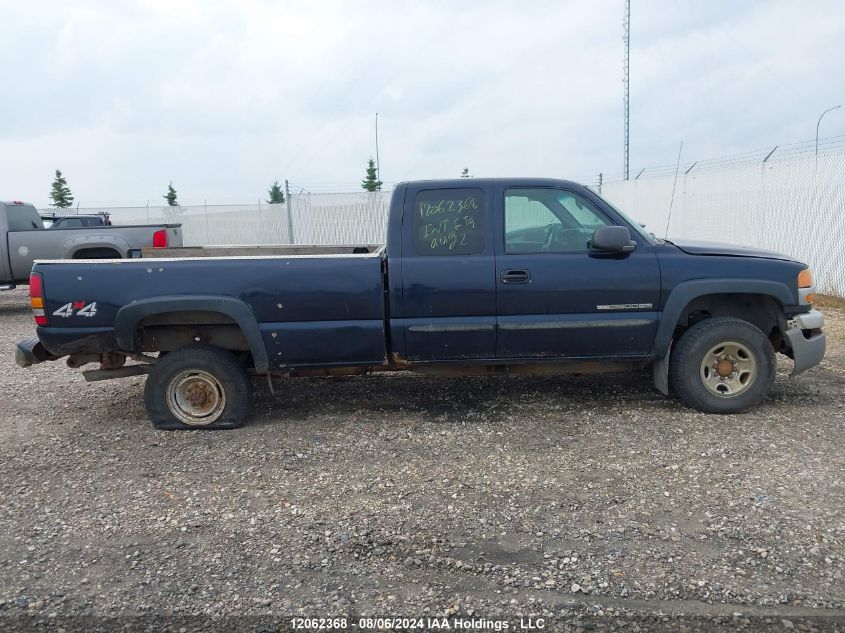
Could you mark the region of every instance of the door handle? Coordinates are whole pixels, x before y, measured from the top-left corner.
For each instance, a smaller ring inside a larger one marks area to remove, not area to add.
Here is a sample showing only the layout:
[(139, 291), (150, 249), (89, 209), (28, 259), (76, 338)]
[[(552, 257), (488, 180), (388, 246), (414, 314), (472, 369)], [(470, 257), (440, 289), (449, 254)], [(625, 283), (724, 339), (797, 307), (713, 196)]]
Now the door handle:
[(530, 273), (526, 270), (507, 270), (502, 272), (500, 278), (503, 284), (522, 284), (530, 282)]

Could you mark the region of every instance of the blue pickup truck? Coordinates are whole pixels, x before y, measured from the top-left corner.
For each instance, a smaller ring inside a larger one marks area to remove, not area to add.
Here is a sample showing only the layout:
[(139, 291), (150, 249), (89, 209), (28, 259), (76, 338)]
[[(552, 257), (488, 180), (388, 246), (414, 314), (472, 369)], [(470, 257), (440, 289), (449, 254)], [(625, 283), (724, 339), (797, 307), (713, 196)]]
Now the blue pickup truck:
[(655, 388), (704, 413), (738, 413), (755, 405), (766, 395), (775, 377), (776, 351), (792, 358), (796, 374), (820, 363), (826, 350), (822, 314), (812, 308), (814, 285), (806, 266), (784, 255), (741, 247), (659, 240), (587, 187), (566, 181), (546, 179), (465, 179), (401, 183), (392, 194), (385, 246), (311, 247), (299, 246), (243, 249), (177, 248), (135, 260), (38, 261), (34, 265), (30, 285), (37, 335), (18, 342), (15, 358), (20, 366), (66, 357), (71, 368), (98, 362), (99, 368), (83, 372), (89, 381), (148, 373), (144, 395), (147, 412), (156, 428), (237, 428), (248, 416), (252, 376), (264, 376), (272, 388), (280, 376), (344, 375), (393, 370), (441, 371), (448, 374), (566, 372), (652, 369)]

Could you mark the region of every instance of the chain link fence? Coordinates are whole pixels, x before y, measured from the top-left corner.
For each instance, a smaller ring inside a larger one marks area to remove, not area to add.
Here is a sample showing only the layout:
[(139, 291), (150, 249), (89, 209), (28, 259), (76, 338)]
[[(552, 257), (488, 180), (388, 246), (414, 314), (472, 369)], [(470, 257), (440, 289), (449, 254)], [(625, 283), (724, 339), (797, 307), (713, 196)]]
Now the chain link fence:
[[(845, 296), (845, 136), (823, 140), (817, 156), (813, 143), (803, 143), (707, 161), (680, 163), (675, 177), (676, 165), (641, 170), (635, 179), (625, 181), (619, 176), (601, 178), (591, 186), (658, 236), (740, 244), (786, 253), (812, 266), (819, 291)], [(390, 192), (346, 192), (292, 193), (285, 204), (193, 205), (178, 207), (130, 207), (82, 208), (64, 211), (71, 213), (109, 212), (113, 224), (182, 222), (185, 245), (312, 244), (346, 245), (384, 243)]]
[(111, 221), (114, 225), (161, 223), (182, 223), (184, 246), (272, 245), (285, 244), (310, 245), (314, 244), (333, 245), (372, 244), (384, 242), (390, 192), (360, 192), (342, 193), (292, 193), (284, 204), (255, 203), (218, 205), (208, 204), (180, 206), (108, 207), (82, 207), (70, 209), (44, 209), (45, 212), (63, 214), (87, 214), (108, 213)]

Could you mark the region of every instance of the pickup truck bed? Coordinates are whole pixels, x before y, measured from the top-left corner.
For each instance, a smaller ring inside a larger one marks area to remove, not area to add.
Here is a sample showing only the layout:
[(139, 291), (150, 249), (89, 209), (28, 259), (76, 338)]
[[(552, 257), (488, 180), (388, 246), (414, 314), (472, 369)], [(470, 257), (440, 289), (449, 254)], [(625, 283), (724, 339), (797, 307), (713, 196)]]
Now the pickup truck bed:
[[(53, 314), (67, 303), (97, 304), (95, 313), (82, 319), (73, 315), (51, 318), (55, 326), (41, 333), (46, 346), (58, 354), (69, 354), (81, 349), (103, 351), (140, 343), (129, 339), (130, 333), (121, 331), (121, 323), (138, 318), (138, 322), (172, 304), (179, 319), (182, 311), (215, 313), (223, 304), (248, 305), (267, 356), (268, 366), (256, 358), (259, 370), (284, 367), (382, 363), (385, 359), (383, 293), (381, 269), (382, 252), (363, 254), (279, 255), (202, 257), (68, 262), (39, 262), (38, 269), (45, 275), (46, 313)], [(97, 301), (104, 284), (111, 288), (107, 301)], [(155, 346), (155, 340), (143, 340), (140, 349), (150, 352)], [(190, 289), (189, 294), (161, 292), (167, 288)], [(154, 324), (161, 327), (180, 322), (161, 319)]]
[(34, 265), (31, 288), (38, 338), (20, 341), (16, 354), (21, 366), (67, 356), (72, 367), (98, 362), (101, 369), (85, 372), (92, 380), (149, 372), (144, 396), (151, 421), (161, 428), (229, 428), (243, 423), (249, 400), (248, 373), (270, 376), (325, 375), (406, 369), (454, 374), (498, 372), (582, 372), (652, 367), (656, 388), (668, 395), (670, 388), (688, 405), (706, 412), (731, 413), (745, 410), (763, 399), (775, 376), (775, 352), (792, 357), (796, 374), (819, 363), (826, 348), (822, 314), (812, 309), (813, 279), (804, 265), (784, 255), (723, 245), (681, 244), (658, 240), (586, 187), (565, 181), (542, 179), (461, 180), (400, 183), (392, 196), (385, 246), (331, 247), (318, 246), (146, 249), (141, 259), (122, 261), (43, 261)]

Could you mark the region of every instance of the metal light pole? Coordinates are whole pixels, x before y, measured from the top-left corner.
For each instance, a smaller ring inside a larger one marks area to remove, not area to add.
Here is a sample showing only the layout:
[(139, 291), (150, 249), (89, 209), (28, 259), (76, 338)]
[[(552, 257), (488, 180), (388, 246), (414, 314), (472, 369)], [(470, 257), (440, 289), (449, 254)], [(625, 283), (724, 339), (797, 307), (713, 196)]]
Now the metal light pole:
[(378, 137), (378, 114), (376, 111), (375, 116), (375, 143), (376, 159), (376, 163), (377, 179), (380, 180), (380, 164), (379, 160)]
[(837, 105), (828, 109), (821, 113), (817, 123), (815, 141), (815, 163), (817, 168), (818, 156), (819, 128), (821, 121), (825, 114), (833, 110), (837, 109), (841, 107), (841, 105)]

